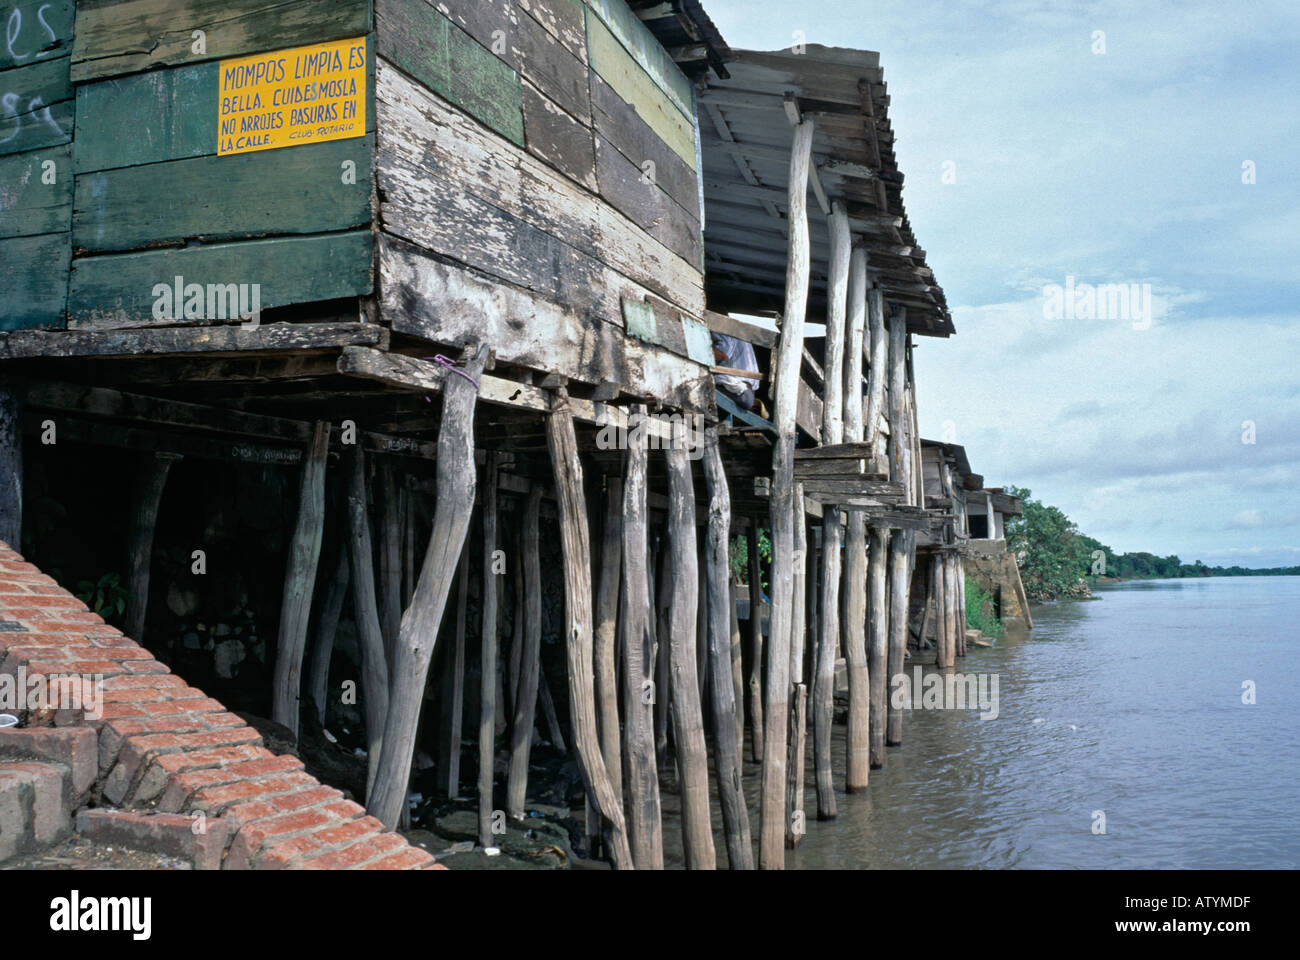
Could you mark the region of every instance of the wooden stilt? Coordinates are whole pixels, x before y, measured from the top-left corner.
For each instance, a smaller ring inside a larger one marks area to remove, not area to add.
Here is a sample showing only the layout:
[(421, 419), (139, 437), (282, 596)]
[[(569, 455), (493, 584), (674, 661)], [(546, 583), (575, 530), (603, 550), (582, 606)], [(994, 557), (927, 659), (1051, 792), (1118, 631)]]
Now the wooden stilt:
[(437, 459), (437, 504), (432, 533), (411, 605), (402, 619), (391, 685), (390, 708), (385, 729), (381, 759), (369, 805), (370, 813), (391, 829), (405, 807), (423, 691), (450, 588), (451, 576), (465, 543), (474, 498), (475, 476), (473, 428), (478, 382), (487, 359), (488, 347), (480, 345), (467, 356), (462, 375), (447, 376), (443, 392), (443, 408)]
[(629, 833), (632, 858), (637, 869), (663, 869), (661, 808), (653, 739), (653, 712), (655, 689), (651, 673), (651, 615), (647, 565), (646, 474), (645, 405), (634, 405), (630, 410), (627, 458), (624, 486), (623, 551), (625, 602), (624, 617), (625, 639), (624, 646), (626, 791), (629, 811)]
[(839, 592), (844, 532), (840, 522), (840, 509), (827, 504), (824, 509), (822, 533), (822, 568), (819, 634), (817, 640), (815, 670), (811, 709), (813, 721), (814, 756), (819, 820), (834, 819), (837, 815), (837, 805), (834, 788), (832, 762), (833, 702), (836, 643), (839, 631)]
[(623, 800), (620, 734), (620, 718), (618, 706), (617, 635), (622, 566), (622, 478), (616, 475), (605, 477), (605, 508), (602, 528), (601, 563), (595, 614), (594, 641), (594, 664), (597, 716), (601, 750), (616, 801), (621, 805)]
[[(518, 518), (518, 525), (515, 539), (513, 589), (514, 596), (510, 658), (507, 691), (509, 699), (509, 709), (512, 718), (517, 710), (522, 658), (522, 653), (526, 645), (524, 564), (522, 560), (524, 553), (523, 532), (527, 526), (526, 509)], [(531, 727), (532, 720), (531, 715), (527, 720)]]
[(547, 420), (547, 439), (555, 474), (564, 562), (566, 597), (566, 645), (572, 730), (587, 795), (609, 826), (607, 840), (614, 867), (629, 870), (633, 865), (625, 820), (600, 749), (594, 685), (591, 556), (588, 521), (583, 490), (583, 477), (567, 393), (563, 387), (556, 390)]
[(914, 533), (910, 531), (894, 531), (889, 548), (890, 600), (888, 659), (884, 689), (879, 693), (888, 702), (886, 740), (886, 745), (900, 745), (902, 741), (902, 708), (893, 706), (893, 694), (895, 678), (903, 674), (908, 631)]
[[(840, 641), (840, 591), (842, 575), (844, 531), (840, 509), (827, 506), (823, 519), (823, 539), (822, 616), (817, 644), (816, 675), (813, 690), (814, 746), (819, 820), (836, 816), (831, 754), (836, 647)], [(822, 443), (829, 445), (843, 442), (843, 363), (847, 299), (851, 254), (851, 237), (843, 204), (836, 202), (829, 223), (831, 246), (827, 296), (825, 351), (825, 403), (823, 408)], [(866, 784), (866, 712), (868, 688), (865, 666), (865, 641), (855, 632), (846, 634), (846, 659), (849, 673), (850, 705), (846, 786), (856, 789)], [(866, 571), (860, 566), (844, 571), (861, 583)], [(850, 609), (852, 616), (858, 616), (860, 585), (851, 599), (858, 605)]]
[(667, 523), (656, 552), (658, 576), (652, 599), (653, 607), (656, 611), (654, 636), (655, 715), (655, 741), (657, 766), (663, 768), (666, 760), (669, 734), (671, 701), (673, 692), (670, 676), (671, 657), (670, 653), (671, 641), (670, 611), (672, 596), (672, 555), (667, 533)]
[(386, 456), (375, 461), (379, 498), (380, 529), (376, 531), (379, 555), (377, 583), (381, 626), (383, 632), (390, 676), (395, 676), (395, 652), (398, 641), (403, 610), (401, 599), (401, 519), (400, 496), (395, 467)]
[(759, 551), (759, 527), (756, 519), (748, 529), (749, 620), (750, 646), (751, 657), (749, 682), (751, 737), (751, 760), (761, 762), (763, 754), (764, 736), (763, 705), (763, 643), (762, 620), (763, 597)]
[(531, 489), (525, 511), (522, 535), (522, 563), (524, 574), (524, 634), (521, 648), (519, 677), (511, 737), (511, 748), (507, 792), (507, 812), (513, 818), (522, 819), (525, 814), (526, 791), (540, 673), (541, 609), (541, 581), (539, 547), (539, 522), (542, 487), (535, 484)]
[(956, 656), (963, 657), (967, 656), (966, 629), (966, 605), (964, 567), (960, 555), (955, 555), (953, 561), (956, 592), (957, 645)]
[(754, 869), (752, 842), (748, 812), (742, 788), (741, 757), (743, 748), (742, 703), (737, 698), (739, 690), (738, 673), (733, 673), (733, 648), (738, 654), (739, 642), (738, 629), (733, 631), (735, 607), (730, 590), (730, 495), (719, 449), (716, 429), (705, 430), (704, 470), (709, 499), (705, 566), (708, 583), (706, 619), (710, 658), (709, 673), (715, 746), (715, 765), (729, 864), (732, 870)]
[[(846, 734), (846, 791), (854, 792), (867, 787), (870, 766), (877, 766), (870, 734), (871, 696), (877, 668), (874, 662), (868, 665), (867, 611), (867, 540), (865, 514), (860, 510), (848, 510), (844, 557), (844, 592), (841, 636), (846, 663), (849, 692), (848, 728)], [(864, 438), (864, 407), (862, 381), (863, 345), (866, 327), (867, 299), (866, 251), (860, 248), (852, 251), (848, 269), (846, 304), (844, 383), (844, 441), (861, 442)]]
[(22, 551), (23, 463), (22, 407), (21, 390), (16, 380), (0, 372), (0, 542), (7, 544), (15, 551)]
[(697, 694), (703, 709), (707, 701), (706, 687), (708, 676), (708, 616), (704, 613), (709, 603), (707, 570), (706, 537), (699, 536), (697, 531), (696, 540), (698, 544), (697, 561), (698, 578), (697, 585), (697, 608), (700, 612), (696, 619), (696, 633), (695, 644), (698, 687)]
[(789, 243), (785, 301), (775, 376), (775, 424), (778, 434), (774, 448), (770, 508), (772, 523), (771, 619), (761, 793), (760, 868), (779, 869), (784, 867), (786, 772), (789, 698), (790, 694), (789, 653), (793, 581), (793, 455), (796, 437), (796, 408), (803, 348), (803, 330), (810, 274), (810, 251), (806, 204), (813, 132), (812, 119), (805, 119), (795, 127), (790, 164), (788, 203)]
[[(745, 689), (742, 659), (742, 638), (737, 609), (740, 585), (732, 583), (729, 593), (730, 603), (729, 615), (730, 627), (730, 644), (731, 666), (735, 708), (735, 736), (737, 747), (737, 757), (744, 758), (744, 697)], [(743, 763), (740, 771), (743, 778)]]
[(300, 481), (297, 520), (289, 547), (277, 642), (278, 648), (274, 674), (273, 719), (287, 727), (297, 736), (299, 728), (299, 696), (302, 665), (310, 616), (311, 604), (323, 534), (326, 462), (330, 426), (328, 422), (316, 422), (312, 443), (302, 463)]
[(345, 562), (350, 558), (354, 618), (362, 657), (361, 669), (368, 753), (367, 790), (371, 791), (379, 768), (389, 700), (389, 681), (386, 652), (379, 617), (373, 562), (373, 548), (369, 513), (364, 455), (359, 444), (347, 448), (344, 466), (346, 488), (348, 549), (343, 551)]
[(687, 869), (715, 869), (716, 863), (710, 816), (707, 759), (699, 685), (697, 651), (699, 608), (699, 579), (694, 492), (685, 436), (676, 436), (666, 451), (669, 480), (669, 520), (672, 580), (668, 645), (671, 664), (672, 708), (675, 753), (680, 774), (684, 853)]
[(945, 666), (957, 666), (957, 654), (958, 632), (961, 628), (957, 615), (957, 556), (949, 553), (944, 559), (944, 608), (948, 617), (948, 649)]
[(803, 802), (806, 734), (807, 687), (804, 681), (808, 592), (807, 585), (809, 565), (807, 527), (804, 505), (803, 483), (796, 483), (794, 501), (794, 578), (790, 649), (790, 674), (792, 686), (787, 768), (787, 790), (786, 845), (789, 850), (797, 847), (806, 831)]
[(544, 666), (539, 663), (539, 699), (546, 726), (548, 738), (557, 752), (563, 753), (567, 752), (566, 742), (564, 737), (555, 703), (554, 698)]
[(489, 451), (484, 472), (483, 505), (483, 572), (480, 673), (480, 709), (478, 735), (478, 837), (481, 847), (493, 846), (492, 822), (496, 724), (500, 674), (498, 667), (498, 574), (493, 568), (493, 556), (497, 549), (499, 453)]
[(148, 603), (152, 556), (157, 517), (162, 495), (171, 466), (181, 456), (167, 453), (157, 453), (145, 459), (134, 488), (130, 510), (130, 537), (128, 555), (128, 598), (125, 612), (123, 630), (125, 635), (142, 644)]
[(401, 520), (401, 567), (402, 577), (401, 606), (403, 610), (408, 606), (413, 592), (416, 573), (416, 524), (415, 493), (403, 486), (399, 496), (399, 509)]
[[(333, 571), (318, 621), (316, 634), (312, 649), (311, 666), (308, 685), (319, 722), (325, 725), (329, 682), (329, 675), (335, 636), (351, 581), (351, 572), (346, 535), (335, 536)], [(345, 529), (347, 519), (345, 510), (343, 516)]]
[[(890, 548), (890, 534), (887, 529), (873, 525), (870, 530), (869, 579), (870, 612), (869, 673), (871, 678), (870, 695), (870, 767), (878, 769), (884, 765), (888, 694), (888, 647), (892, 636), (891, 627), (893, 621), (888, 584)], [(892, 538), (900, 549), (903, 544), (903, 532), (895, 531)], [(905, 631), (907, 610), (903, 610), (901, 622)]]
[(457, 600), (450, 706), (450, 726), (446, 738), (447, 764), (443, 767), (445, 792), (449, 798), (459, 797), (461, 740), (463, 732), (465, 652), (470, 549), (466, 546), (461, 552), (458, 575)]
[(889, 343), (885, 327), (883, 293), (877, 285), (868, 290), (867, 301), (870, 342), (870, 365), (867, 413), (864, 425), (864, 439), (873, 444), (876, 450), (883, 450), (883, 437), (879, 429), (881, 417), (885, 410), (885, 391), (888, 381), (888, 357)]

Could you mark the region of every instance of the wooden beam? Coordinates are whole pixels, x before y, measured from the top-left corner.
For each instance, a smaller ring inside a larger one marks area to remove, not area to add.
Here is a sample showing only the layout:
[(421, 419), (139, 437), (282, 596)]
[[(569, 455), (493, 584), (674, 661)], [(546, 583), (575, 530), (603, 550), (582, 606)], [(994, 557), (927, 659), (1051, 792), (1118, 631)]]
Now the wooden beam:
[(229, 326), (112, 330), (83, 329), (50, 331), (17, 331), (0, 333), (0, 359), (60, 357), (120, 358), (195, 354), (247, 356), (251, 354), (332, 350), (354, 345), (388, 349), (389, 330), (377, 324), (354, 322), (281, 322), (252, 327)]
[(313, 440), (313, 426), (306, 422), (124, 392), (107, 388), (48, 381), (32, 381), (27, 392), (28, 405), (36, 408), (78, 412), (111, 419), (146, 421), (153, 425), (163, 425), (194, 430), (262, 437), (306, 445)]

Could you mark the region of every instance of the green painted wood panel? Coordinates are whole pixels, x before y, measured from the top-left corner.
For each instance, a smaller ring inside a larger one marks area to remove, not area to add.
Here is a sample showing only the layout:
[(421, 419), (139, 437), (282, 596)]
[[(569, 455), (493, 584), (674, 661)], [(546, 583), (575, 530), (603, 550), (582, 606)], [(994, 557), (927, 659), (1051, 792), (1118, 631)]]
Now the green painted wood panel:
[[(219, 105), (219, 63), (208, 62), (156, 70), (76, 86), (77, 118), (74, 157), (77, 173), (216, 154)], [(368, 64), (366, 130), (375, 131), (373, 36), (366, 37)], [(132, 131), (130, 136), (121, 135), (125, 125)]]
[[(124, 166), (216, 154), (219, 101), (218, 63), (210, 62), (131, 75), (78, 85), (76, 92), (77, 121), (74, 153), (76, 172), (105, 170)], [(122, 135), (125, 127), (131, 135)]]
[(68, 72), (69, 58), (65, 56), (17, 67), (0, 73), (0, 156), (68, 142), (72, 136), (74, 102)]
[[(145, 70), (151, 67), (220, 59), (359, 36), (371, 31), (371, 3), (367, 0), (134, 0), (78, 0), (72, 60), (72, 79), (77, 82)], [(194, 30), (204, 31), (205, 50), (195, 52)]]
[(455, 104), (485, 125), (518, 145), (524, 143), (521, 83), (517, 74), (424, 0), (376, 0), (376, 47), (378, 54), (431, 90)]
[(0, 291), (4, 292), (0, 304), (0, 330), (11, 330), (62, 327), (64, 310), (68, 291), (69, 240), (67, 232), (40, 236), (0, 239)]
[(70, 53), (73, 26), (74, 0), (10, 0), (0, 5), (0, 27), (4, 40), (0, 47), (0, 71), (16, 67), (30, 66), (43, 60), (66, 56)]
[(30, 236), (69, 231), (73, 191), (73, 180), (69, 144), (45, 149), (0, 157), (0, 238)]
[(160, 283), (172, 283), (177, 275), (187, 283), (216, 284), (259, 283), (261, 309), (367, 294), (372, 291), (372, 234), (367, 230), (321, 236), (280, 238), (92, 257), (74, 260), (68, 296), (68, 325), (145, 325), (160, 322), (153, 319), (154, 287)]
[[(72, 224), (74, 248), (96, 252), (119, 251), (197, 238), (207, 241), (267, 235), (321, 233), (363, 226), (371, 222), (370, 180), (373, 134), (361, 138), (235, 155), (200, 157), (77, 175)], [(351, 162), (352, 183), (343, 182), (347, 162)]]

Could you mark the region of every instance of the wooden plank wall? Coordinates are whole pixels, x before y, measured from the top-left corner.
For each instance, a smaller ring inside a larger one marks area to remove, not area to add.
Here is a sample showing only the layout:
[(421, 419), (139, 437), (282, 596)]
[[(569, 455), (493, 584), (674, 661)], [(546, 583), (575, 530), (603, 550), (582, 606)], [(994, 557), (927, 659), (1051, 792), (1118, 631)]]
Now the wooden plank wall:
[[(0, 7), (11, 41), (0, 47), (0, 94), (6, 126), (0, 126), (0, 280), (8, 293), (0, 328), (152, 325), (153, 287), (180, 274), (190, 283), (259, 283), (261, 308), (353, 296), (373, 290), (373, 249), (374, 57), (370, 0), (340, 0), (323, 5), (308, 0), (25, 0)], [(369, 60), (366, 137), (218, 157), (219, 60), (353, 37), (366, 37)], [(40, 178), (47, 160), (56, 168), (52, 185)]]
[(70, 70), (74, 15), (74, 0), (21, 0), (0, 4), (4, 42), (0, 44), (0, 289), (5, 293), (0, 312), (0, 330), (61, 327), (66, 299), (73, 186), (70, 145), (73, 127), (73, 101)]
[[(338, 0), (327, 4), (265, 0), (78, 0), (71, 75), (76, 82), (75, 197), (72, 214), (72, 259), (68, 301), (68, 325), (126, 326), (152, 323), (153, 285), (178, 275), (199, 283), (258, 283), (262, 308), (365, 294), (372, 290), (373, 42), (368, 36), (369, 81), (366, 137), (222, 156), (217, 156), (218, 60), (371, 34), (369, 0)], [(204, 31), (206, 50), (194, 52), (193, 31)]]
[[(612, 325), (623, 338), (623, 300), (646, 302), (665, 319), (649, 346), (616, 351), (642, 362), (664, 351), (674, 355), (663, 373), (689, 356), (681, 316), (701, 317), (704, 307), (698, 176), (690, 84), (661, 49), (658, 61), (623, 43), (592, 4), (569, 0), (375, 0), (380, 229), (404, 242), (381, 246), (381, 273), (385, 284), (451, 271), (441, 303), (429, 283), (407, 291), (383, 288), (385, 310), (397, 330), (455, 342), (475, 324), (464, 311), (468, 291), (510, 285), (496, 296), (536, 318), (566, 316), (549, 345), (532, 336), (496, 345), (499, 359), (591, 380), (619, 372), (593, 356), (572, 351), (611, 341), (595, 324)], [(672, 375), (703, 380), (700, 365), (689, 361)], [(622, 0), (611, 0), (600, 7), (618, 9), (645, 31)], [(686, 390), (693, 404), (707, 391)]]

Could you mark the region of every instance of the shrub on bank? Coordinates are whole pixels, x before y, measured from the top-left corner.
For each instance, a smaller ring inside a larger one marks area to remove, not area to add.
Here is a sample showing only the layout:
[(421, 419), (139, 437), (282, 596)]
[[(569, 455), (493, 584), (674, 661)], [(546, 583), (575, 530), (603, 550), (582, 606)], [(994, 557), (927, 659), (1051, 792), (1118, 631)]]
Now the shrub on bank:
[(978, 630), (986, 637), (994, 638), (1001, 637), (1004, 627), (996, 615), (992, 595), (967, 575), (965, 581), (966, 613), (966, 629)]

